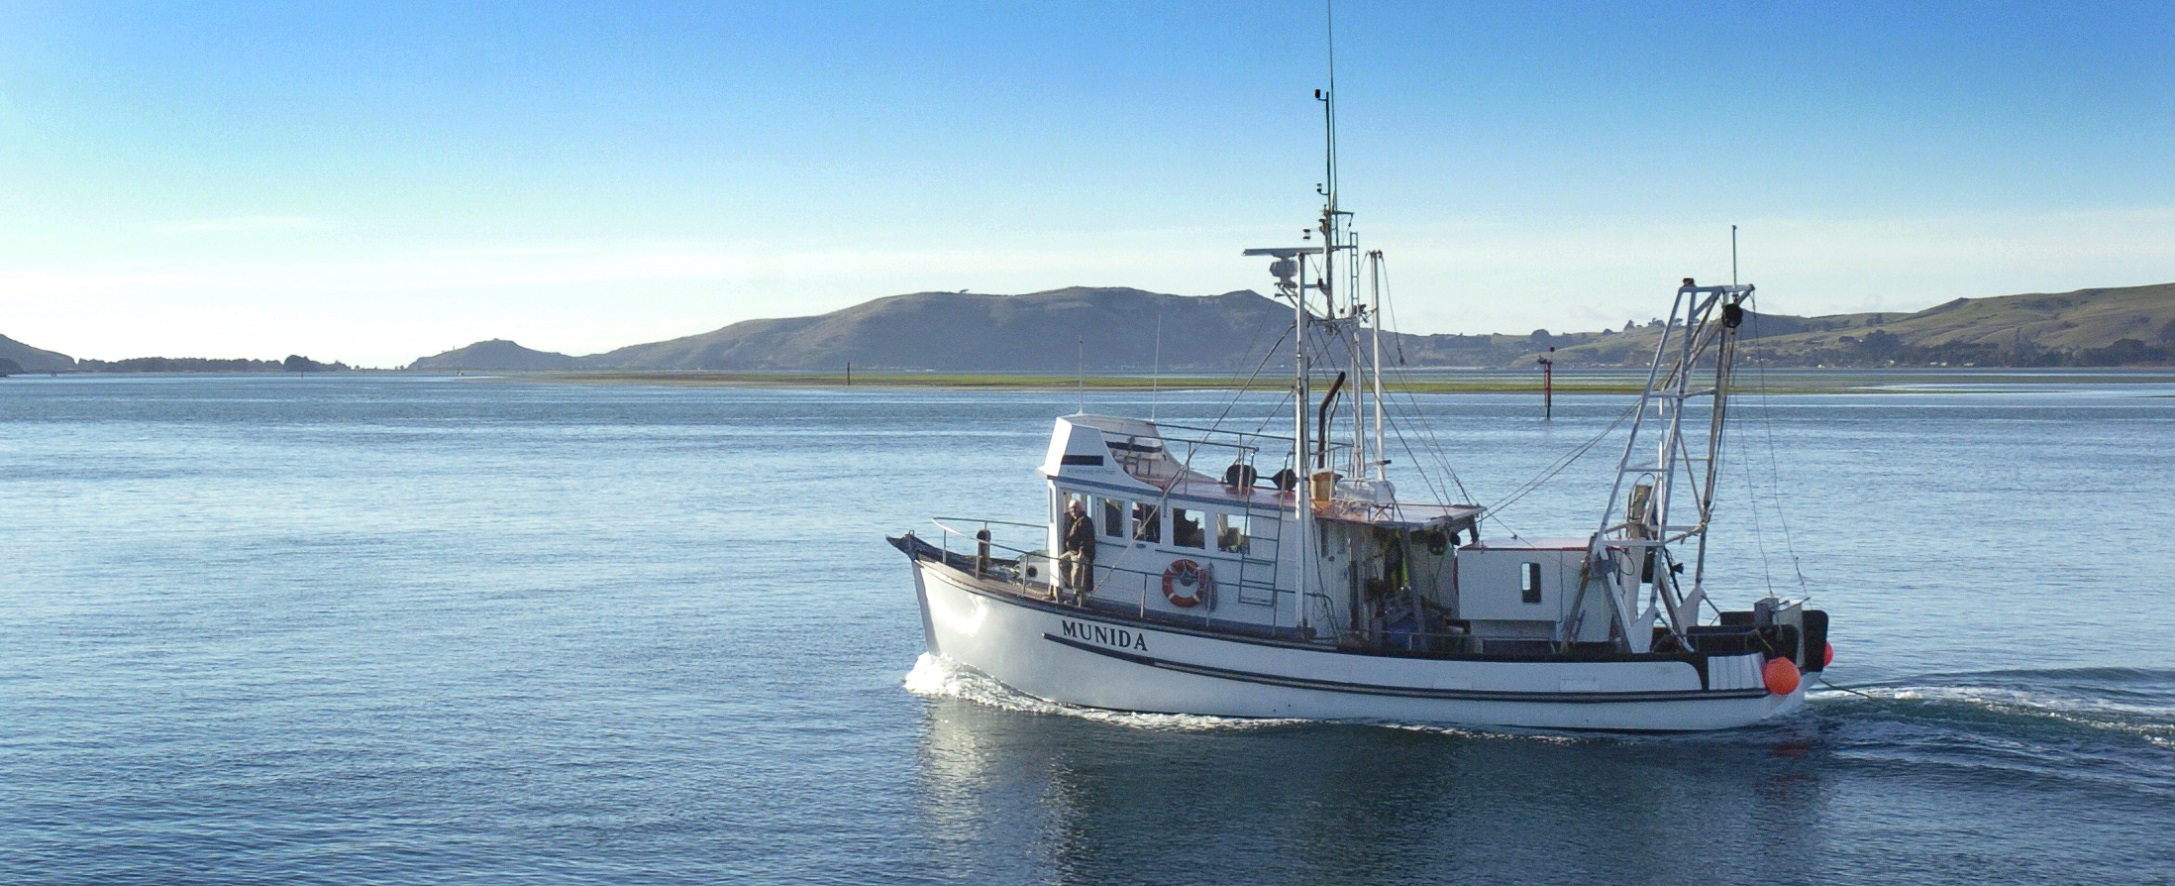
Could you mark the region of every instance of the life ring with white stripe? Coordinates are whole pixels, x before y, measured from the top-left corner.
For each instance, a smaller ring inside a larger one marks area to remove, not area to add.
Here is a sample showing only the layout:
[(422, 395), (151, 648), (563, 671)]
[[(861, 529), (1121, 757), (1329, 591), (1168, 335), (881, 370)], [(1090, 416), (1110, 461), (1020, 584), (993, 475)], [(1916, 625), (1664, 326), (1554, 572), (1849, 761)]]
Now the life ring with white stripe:
[(1192, 560), (1180, 559), (1171, 563), (1163, 574), (1162, 591), (1167, 600), (1173, 605), (1180, 608), (1192, 608), (1204, 602), (1213, 600), (1214, 590), (1214, 580), (1208, 568)]

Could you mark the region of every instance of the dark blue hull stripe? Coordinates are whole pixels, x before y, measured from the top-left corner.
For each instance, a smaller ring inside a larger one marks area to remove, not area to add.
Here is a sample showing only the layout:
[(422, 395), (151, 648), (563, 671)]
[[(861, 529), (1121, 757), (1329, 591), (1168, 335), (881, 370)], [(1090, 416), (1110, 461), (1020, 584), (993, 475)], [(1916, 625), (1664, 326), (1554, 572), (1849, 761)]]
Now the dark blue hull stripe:
[(1044, 639), (1072, 648), (1144, 666), (1234, 681), (1322, 691), (1434, 699), (1506, 702), (1530, 702), (1584, 704), (1631, 702), (1736, 700), (1761, 698), (1768, 694), (1764, 689), (1643, 692), (1532, 692), (1436, 689), (1296, 678), (1170, 661), (1078, 641), (1074, 639), (1043, 633)]

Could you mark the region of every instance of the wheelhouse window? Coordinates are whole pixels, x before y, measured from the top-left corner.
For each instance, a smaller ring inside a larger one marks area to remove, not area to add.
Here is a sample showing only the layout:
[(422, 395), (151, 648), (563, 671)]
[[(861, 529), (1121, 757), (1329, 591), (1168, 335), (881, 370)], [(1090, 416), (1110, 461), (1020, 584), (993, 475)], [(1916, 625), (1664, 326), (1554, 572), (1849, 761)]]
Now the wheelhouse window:
[(1173, 544), (1180, 547), (1197, 548), (1206, 548), (1206, 532), (1204, 522), (1205, 515), (1202, 511), (1174, 508), (1172, 514)]
[(1102, 501), (1100, 530), (1103, 535), (1113, 538), (1124, 538), (1126, 531), (1125, 501), (1103, 497)]
[(1247, 553), (1249, 545), (1249, 529), (1247, 516), (1236, 514), (1219, 514), (1215, 518), (1217, 534), (1217, 546), (1220, 551), (1235, 553)]
[(1133, 539), (1151, 542), (1160, 542), (1162, 534), (1161, 529), (1161, 509), (1155, 505), (1144, 502), (1135, 502), (1133, 510)]
[(1524, 562), (1520, 567), (1522, 602), (1528, 604), (1537, 604), (1542, 601), (1541, 586), (1541, 564), (1534, 562)]

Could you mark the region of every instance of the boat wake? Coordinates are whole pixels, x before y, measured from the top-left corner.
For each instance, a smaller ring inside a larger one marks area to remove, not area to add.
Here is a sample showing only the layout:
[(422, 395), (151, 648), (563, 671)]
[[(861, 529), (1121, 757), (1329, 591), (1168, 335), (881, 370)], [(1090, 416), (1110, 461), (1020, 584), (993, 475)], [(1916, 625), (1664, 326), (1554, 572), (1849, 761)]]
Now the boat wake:
[(1019, 692), (984, 674), (941, 656), (923, 653), (904, 680), (904, 689), (922, 696), (955, 698), (1005, 710), (1042, 715), (1058, 715), (1146, 730), (1199, 732), (1206, 731), (1245, 731), (1289, 726), (1313, 722), (1308, 720), (1236, 718), (1204, 715), (1125, 712), (1055, 703)]
[(1808, 696), (1818, 710), (1854, 719), (1892, 719), (1897, 721), (2082, 730), (2131, 737), (2163, 750), (2175, 750), (2175, 672), (2135, 669), (2093, 668), (2085, 669), (2023, 670), (1937, 675), (1843, 690), (1821, 687)]
[(1819, 726), (1820, 743), (1838, 758), (1877, 761), (1909, 761), (2066, 782), (2081, 782), (2175, 796), (2175, 671), (2093, 668), (2087, 669), (2024, 670), (1930, 675), (1841, 691), (1822, 689), (1811, 696), (1810, 712)]
[(985, 674), (941, 656), (923, 653), (902, 683), (907, 691), (927, 697), (954, 698), (1004, 710), (1033, 714), (1065, 716), (1143, 730), (1200, 732), (1211, 731), (1244, 731), (1303, 726), (1369, 726), (1450, 737), (1482, 739), (1487, 738), (1573, 743), (1593, 736), (1532, 730), (1491, 730), (1426, 723), (1326, 721), (1298, 718), (1247, 718), (1204, 715), (1126, 712), (1056, 703), (1019, 692)]
[[(2072, 776), (2096, 771), (2133, 785), (2141, 781), (2175, 792), (2175, 696), (2175, 670), (2093, 668), (1941, 674), (1848, 688), (1817, 686), (1809, 693), (1807, 713), (1753, 732), (1764, 742), (1778, 729), (1807, 738), (1812, 746), (1843, 755), (1934, 757), (1978, 767), (2017, 768)], [(1138, 729), (1177, 731), (1240, 731), (1327, 724), (1296, 718), (1271, 719), (1123, 712), (1056, 703), (1021, 693), (980, 672), (937, 655), (922, 654), (904, 680), (904, 688), (922, 696), (954, 698), (1008, 711), (1068, 717)], [(1367, 725), (1450, 737), (1574, 743), (1610, 738), (1597, 734), (1487, 729), (1386, 721)], [(1704, 740), (1728, 743), (1749, 736), (1741, 730), (1705, 735)], [(1701, 736), (1642, 736), (1636, 741), (1699, 741)]]

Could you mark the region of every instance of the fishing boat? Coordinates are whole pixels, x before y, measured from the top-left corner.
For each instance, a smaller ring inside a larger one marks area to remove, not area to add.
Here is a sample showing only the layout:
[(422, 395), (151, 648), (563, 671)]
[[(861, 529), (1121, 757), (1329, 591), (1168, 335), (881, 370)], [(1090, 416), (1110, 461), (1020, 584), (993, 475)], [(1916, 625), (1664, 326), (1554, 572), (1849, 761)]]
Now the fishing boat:
[[(1612, 429), (1625, 436), (1608, 497), (1568, 524), (1592, 530), (1553, 539), (1490, 535), (1492, 512), (1469, 502), (1419, 502), (1400, 498), (1389, 472), (1378, 251), (1361, 254), (1337, 198), (1332, 98), (1320, 93), (1330, 125), (1325, 203), (1303, 246), (1243, 250), (1268, 261), (1276, 296), (1292, 307), (1289, 434), (1082, 413), (1058, 417), (1039, 467), (1048, 519), (1032, 525), (941, 518), (935, 542), (911, 532), (888, 540), (909, 558), (928, 653), (984, 673), (1014, 690), (1060, 704), (1135, 712), (1445, 724), (1526, 729), (1664, 732), (1740, 728), (1802, 707), (1806, 683), (1832, 660), (1826, 613), (1771, 593), (1728, 611), (1709, 601), (1707, 554), (1741, 326), (1754, 286), (1679, 284), (1636, 403)], [(996, 540), (999, 529), (1032, 535), (1013, 547)]]

